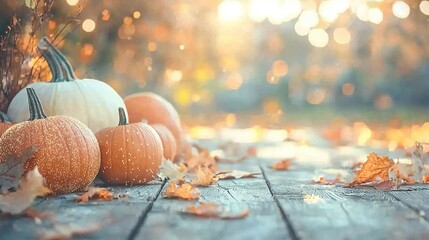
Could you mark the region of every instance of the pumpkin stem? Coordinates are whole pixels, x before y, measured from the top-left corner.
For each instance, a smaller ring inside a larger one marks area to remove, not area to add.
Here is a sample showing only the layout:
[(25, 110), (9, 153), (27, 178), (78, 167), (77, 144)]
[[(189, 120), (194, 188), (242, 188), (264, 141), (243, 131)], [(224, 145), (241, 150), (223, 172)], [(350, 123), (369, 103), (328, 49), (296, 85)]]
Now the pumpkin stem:
[(124, 125), (128, 125), (128, 123), (129, 125), (128, 120), (126, 116), (124, 108), (120, 107), (118, 108), (119, 114), (119, 122), (118, 126)]
[(32, 121), (36, 119), (42, 119), (47, 118), (47, 117), (44, 112), (41, 104), (40, 101), (33, 88), (27, 88), (27, 92), (28, 98), (29, 108), (30, 116), (29, 121)]
[(52, 74), (52, 78), (51, 82), (60, 82), (65, 81), (63, 72), (61, 68), (61, 64), (56, 60), (53, 50), (49, 41), (47, 37), (46, 36), (41, 39), (37, 45), (37, 47), (39, 51), (48, 64)]
[(5, 123), (10, 123), (10, 122), (6, 114), (5, 113), (0, 111), (0, 122)]
[(69, 61), (68, 61), (59, 49), (50, 42), (47, 38), (48, 37), (45, 37), (41, 39), (44, 40), (45, 44), (49, 46), (48, 49), (51, 49), (52, 54), (60, 66), (64, 75), (64, 80), (59, 80), (62, 81), (72, 81), (77, 79), (74, 74), (74, 72)]

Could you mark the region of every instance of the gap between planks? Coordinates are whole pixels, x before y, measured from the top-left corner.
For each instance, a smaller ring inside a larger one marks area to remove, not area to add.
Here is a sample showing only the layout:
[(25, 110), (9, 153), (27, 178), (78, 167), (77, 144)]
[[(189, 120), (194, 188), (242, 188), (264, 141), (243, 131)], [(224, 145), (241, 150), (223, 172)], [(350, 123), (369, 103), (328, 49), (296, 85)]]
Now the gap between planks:
[(150, 202), (148, 206), (149, 207), (146, 207), (140, 216), (136, 224), (132, 230), (131, 230), (130, 234), (127, 239), (130, 240), (135, 240), (140, 230), (144, 224), (147, 217), (150, 211), (151, 211), (155, 201), (156, 201), (161, 193), (163, 188), (165, 185), (167, 181), (165, 178), (155, 196)]
[(429, 218), (426, 215), (425, 211), (417, 207), (413, 206), (406, 201), (396, 196), (388, 191), (384, 191), (385, 193), (392, 197), (412, 210), (417, 213), (418, 217), (419, 215), (424, 221), (429, 222)]
[(282, 207), (278, 199), (275, 195), (272, 188), (271, 184), (266, 175), (266, 173), (262, 166), (260, 165), (259, 164), (260, 171), (261, 169), (262, 174), (270, 193), (274, 200), (279, 210), (287, 228), (290, 236), (292, 240), (298, 240), (300, 239), (297, 234), (291, 222), (286, 213)]

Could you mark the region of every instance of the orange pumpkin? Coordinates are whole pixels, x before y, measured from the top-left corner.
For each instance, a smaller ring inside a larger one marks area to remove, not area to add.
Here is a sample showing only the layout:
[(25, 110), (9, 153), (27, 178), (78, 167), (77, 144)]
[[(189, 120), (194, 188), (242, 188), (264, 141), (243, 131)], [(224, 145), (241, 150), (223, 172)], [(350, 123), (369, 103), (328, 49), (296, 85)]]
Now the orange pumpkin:
[(153, 127), (160, 137), (163, 147), (163, 153), (165, 158), (171, 160), (173, 160), (176, 154), (177, 150), (176, 140), (175, 139), (173, 135), (168, 128), (161, 124), (152, 124), (151, 127)]
[(120, 119), (118, 127), (111, 127), (103, 129), (96, 134), (101, 151), (101, 162), (100, 177), (104, 182), (108, 183), (125, 185), (140, 184), (147, 182), (155, 178), (163, 157), (163, 149), (161, 139), (155, 130), (147, 124), (141, 123), (128, 124), (125, 112), (123, 108), (119, 108), (119, 117)]
[(0, 112), (0, 136), (3, 135), (3, 134), (6, 130), (12, 126), (13, 126), (12, 122), (11, 124), (6, 114), (2, 112)]
[(40, 172), (46, 181), (46, 186), (55, 194), (69, 193), (86, 187), (93, 181), (99, 171), (100, 163), (100, 152), (96, 137), (88, 127), (74, 118), (63, 116), (58, 116), (46, 117), (39, 100), (33, 88), (27, 88), (30, 116), (29, 120), (15, 125), (9, 128), (0, 139), (0, 161), (12, 154), (20, 156), (26, 148), (33, 146), (38, 147), (38, 151), (26, 162), (25, 166), (26, 172), (37, 166)]
[(130, 123), (136, 123), (146, 119), (149, 124), (156, 124), (158, 123), (163, 125), (169, 129), (173, 135), (176, 141), (178, 151), (176, 155), (179, 155), (182, 148), (182, 131), (179, 116), (176, 110), (170, 103), (160, 96), (156, 94), (152, 93), (138, 93), (129, 96), (124, 99), (125, 104), (127, 109)]

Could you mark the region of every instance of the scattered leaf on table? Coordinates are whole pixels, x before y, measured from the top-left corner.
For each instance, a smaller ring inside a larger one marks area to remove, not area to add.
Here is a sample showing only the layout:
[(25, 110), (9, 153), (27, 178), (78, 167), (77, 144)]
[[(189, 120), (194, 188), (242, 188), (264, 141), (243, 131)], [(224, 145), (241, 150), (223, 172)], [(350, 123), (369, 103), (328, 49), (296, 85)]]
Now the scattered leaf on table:
[(332, 185), (333, 185), (342, 181), (340, 176), (335, 177), (337, 178), (332, 179), (328, 179), (322, 176), (323, 177), (319, 177), (319, 179), (310, 181), (310, 183), (315, 184)]
[(84, 236), (98, 231), (102, 228), (101, 224), (95, 223), (87, 224), (83, 225), (79, 225), (72, 223), (70, 224), (55, 224), (53, 229), (45, 230), (40, 231), (39, 235), (39, 239), (44, 240), (62, 240), (71, 239), (75, 236)]
[(350, 183), (345, 186), (353, 186), (358, 185), (363, 183), (374, 182), (380, 182), (389, 180), (388, 174), (390, 167), (394, 165), (394, 161), (385, 156), (379, 156), (374, 153), (370, 153), (367, 158), (367, 161), (363, 164), (361, 169), (355, 172), (357, 176)]
[[(414, 178), (415, 174), (415, 170), (413, 164), (396, 163), (390, 167), (388, 174), (389, 179), (391, 179), (395, 180), (397, 187), (398, 187), (404, 183), (407, 184), (413, 184), (416, 182)], [(422, 181), (422, 179), (418, 181)]]
[(424, 175), (423, 179), (423, 183), (426, 184), (428, 184), (429, 182), (429, 175)]
[(205, 167), (211, 169), (213, 172), (216, 171), (217, 164), (215, 160), (210, 154), (209, 150), (195, 144), (194, 143), (193, 147), (196, 151), (191, 151), (191, 155), (185, 157), (185, 163), (188, 168), (188, 172), (190, 172), (195, 173), (198, 169), (198, 167)]
[(50, 192), (44, 185), (44, 179), (36, 167), (32, 170), (27, 173), (24, 178), (21, 182), (18, 189), (14, 192), (10, 192), (0, 195), (0, 211), (13, 214), (17, 214), (21, 212), (31, 206), (34, 200), (38, 196), (42, 196)]
[(242, 210), (238, 212), (234, 212), (228, 211), (227, 210), (223, 205), (217, 203), (211, 202), (203, 202), (198, 205), (191, 205), (186, 208), (187, 211), (182, 213), (197, 215), (196, 216), (208, 218), (215, 218), (227, 220), (239, 219), (247, 217), (249, 214), (249, 210), (247, 209)]
[(215, 155), (214, 159), (216, 162), (225, 163), (237, 163), (242, 162), (248, 159), (250, 157), (246, 155), (244, 156), (242, 156), (235, 159), (229, 158), (224, 158), (216, 156)]
[(37, 152), (38, 148), (33, 146), (34, 147), (29, 147), (24, 150), (21, 156), (18, 157), (13, 155), (10, 155), (6, 157), (5, 161), (0, 164), (0, 180), (1, 192), (4, 193), (10, 189), (17, 188), (21, 181), (24, 170), (24, 165), (28, 159), (32, 157), (35, 152)]
[(197, 188), (188, 183), (185, 183), (179, 186), (175, 183), (173, 182), (169, 182), (169, 183), (166, 190), (163, 194), (164, 197), (169, 198), (178, 198), (186, 200), (195, 200), (200, 198), (201, 194), (200, 190)]
[(292, 161), (289, 159), (282, 159), (284, 160), (280, 160), (275, 163), (274, 164), (269, 166), (271, 168), (275, 170), (287, 170), (291, 167)]
[(221, 180), (233, 179), (246, 178), (253, 178), (257, 176), (255, 175), (259, 175), (262, 173), (258, 172), (249, 172), (238, 170), (231, 170), (229, 171), (221, 171), (216, 173), (217, 177)]
[(218, 181), (219, 178), (209, 169), (207, 168), (203, 168), (199, 167), (198, 169), (196, 178), (192, 179), (190, 183), (194, 186), (208, 186), (213, 184)]
[(376, 189), (381, 190), (392, 190), (392, 189), (395, 185), (394, 181), (390, 180), (386, 180), (388, 181), (385, 181), (378, 183), (372, 186)]
[(107, 189), (106, 188), (90, 187), (87, 192), (79, 196), (75, 199), (75, 202), (85, 203), (91, 200), (102, 200), (109, 201), (113, 199), (114, 197), (112, 193)]
[(164, 159), (162, 159), (161, 165), (159, 169), (158, 175), (162, 180), (167, 179), (168, 179), (175, 182), (183, 181), (187, 172), (187, 167), (183, 164), (177, 165), (172, 162), (172, 161)]

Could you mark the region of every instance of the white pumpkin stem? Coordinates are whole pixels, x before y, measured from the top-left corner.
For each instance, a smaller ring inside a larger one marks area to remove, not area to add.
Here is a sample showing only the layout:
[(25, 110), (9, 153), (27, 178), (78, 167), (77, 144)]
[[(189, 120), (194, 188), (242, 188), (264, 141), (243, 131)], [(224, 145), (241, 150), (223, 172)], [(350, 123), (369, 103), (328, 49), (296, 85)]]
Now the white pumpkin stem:
[(5, 113), (0, 111), (0, 122), (5, 123), (10, 123), (10, 122), (6, 114)]
[(52, 78), (51, 82), (60, 82), (65, 81), (63, 72), (60, 64), (56, 59), (52, 50), (53, 45), (49, 42), (48, 38), (46, 36), (41, 39), (37, 45), (37, 47), (39, 51), (48, 64), (51, 72), (52, 74)]
[(44, 112), (41, 104), (40, 101), (33, 88), (27, 88), (27, 92), (28, 98), (29, 108), (30, 116), (29, 121), (32, 121), (36, 119), (42, 119), (47, 118), (47, 117)]
[(65, 57), (59, 49), (55, 46), (45, 37), (41, 39), (49, 46), (48, 50), (49, 49), (53, 50), (51, 52), (55, 60), (61, 67), (62, 71), (64, 75), (64, 80), (62, 81), (72, 81), (77, 79), (72, 68), (70, 63)]
[(118, 126), (124, 125), (128, 125), (128, 123), (129, 125), (128, 120), (126, 116), (124, 108), (120, 107), (118, 108), (119, 116), (119, 122)]

